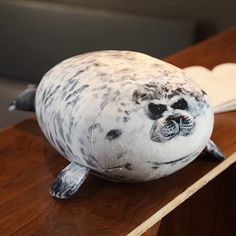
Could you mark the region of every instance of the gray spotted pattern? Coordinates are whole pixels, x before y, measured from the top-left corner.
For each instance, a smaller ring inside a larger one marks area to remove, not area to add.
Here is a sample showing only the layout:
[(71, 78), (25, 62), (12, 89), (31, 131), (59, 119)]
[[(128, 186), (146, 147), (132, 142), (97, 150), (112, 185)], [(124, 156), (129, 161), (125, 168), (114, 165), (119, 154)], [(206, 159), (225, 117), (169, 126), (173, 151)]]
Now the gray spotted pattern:
[[(55, 66), (42, 79), (37, 90), (35, 104), (38, 121), (42, 130), (49, 141), (66, 159), (90, 170), (97, 175), (115, 181), (146, 181), (156, 179), (174, 172), (191, 162), (205, 147), (210, 137), (213, 126), (213, 112), (207, 95), (184, 75), (182, 70), (174, 66), (141, 53), (126, 51), (99, 51), (76, 56), (68, 59)], [(185, 156), (189, 157), (182, 160)]]

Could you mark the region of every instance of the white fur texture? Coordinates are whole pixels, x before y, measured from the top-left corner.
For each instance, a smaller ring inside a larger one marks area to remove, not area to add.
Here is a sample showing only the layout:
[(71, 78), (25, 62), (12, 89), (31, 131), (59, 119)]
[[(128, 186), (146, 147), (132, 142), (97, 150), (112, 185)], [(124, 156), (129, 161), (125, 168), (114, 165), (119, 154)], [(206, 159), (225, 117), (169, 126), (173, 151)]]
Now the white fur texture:
[[(146, 181), (156, 179), (170, 174), (180, 169), (195, 159), (207, 144), (213, 130), (213, 111), (207, 95), (196, 85), (185, 76), (179, 68), (141, 53), (126, 51), (101, 51), (80, 55), (66, 60), (52, 68), (43, 78), (37, 90), (35, 107), (39, 125), (51, 144), (66, 158), (72, 162), (76, 162), (90, 169), (99, 176), (116, 181)], [(150, 107), (158, 108), (163, 107), (164, 111), (160, 114), (154, 110), (154, 114), (150, 114)], [(150, 136), (159, 136), (156, 126), (161, 130), (160, 141), (153, 141)], [(172, 139), (169, 135), (174, 128), (184, 127), (176, 133)], [(187, 108), (182, 109), (180, 101), (187, 103)]]

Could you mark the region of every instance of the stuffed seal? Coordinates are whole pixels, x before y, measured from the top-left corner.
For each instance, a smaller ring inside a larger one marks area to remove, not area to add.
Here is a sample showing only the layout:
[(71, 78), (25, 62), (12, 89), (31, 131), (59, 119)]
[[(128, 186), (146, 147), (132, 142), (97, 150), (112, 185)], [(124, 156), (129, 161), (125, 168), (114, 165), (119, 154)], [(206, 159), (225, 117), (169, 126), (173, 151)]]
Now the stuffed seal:
[(86, 178), (89, 172), (106, 179), (119, 182), (137, 182), (154, 180), (171, 174), (193, 161), (203, 150), (218, 159), (224, 159), (223, 155), (210, 139), (213, 129), (214, 113), (207, 94), (185, 76), (182, 70), (170, 64), (141, 53), (128, 51), (99, 51), (76, 56), (68, 59), (55, 66), (44, 76), (37, 88), (30, 86), (9, 106), (10, 110), (18, 109), (25, 110), (36, 110), (37, 120), (43, 132), (53, 147), (67, 159), (70, 163), (57, 177), (50, 191), (51, 195), (60, 198), (66, 198), (74, 194)]

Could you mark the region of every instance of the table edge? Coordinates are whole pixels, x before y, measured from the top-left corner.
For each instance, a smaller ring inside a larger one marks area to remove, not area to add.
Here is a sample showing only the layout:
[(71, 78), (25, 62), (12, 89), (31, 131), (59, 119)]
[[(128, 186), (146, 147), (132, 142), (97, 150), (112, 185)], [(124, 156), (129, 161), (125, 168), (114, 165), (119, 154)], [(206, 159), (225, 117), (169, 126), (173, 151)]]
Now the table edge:
[(135, 236), (140, 235), (145, 232), (164, 217), (190, 197), (199, 190), (229, 167), (236, 162), (236, 152), (233, 153), (233, 154), (228, 157), (221, 163), (214, 168), (202, 177), (180, 194), (167, 204), (148, 218), (138, 226), (129, 233), (128, 232), (127, 236)]

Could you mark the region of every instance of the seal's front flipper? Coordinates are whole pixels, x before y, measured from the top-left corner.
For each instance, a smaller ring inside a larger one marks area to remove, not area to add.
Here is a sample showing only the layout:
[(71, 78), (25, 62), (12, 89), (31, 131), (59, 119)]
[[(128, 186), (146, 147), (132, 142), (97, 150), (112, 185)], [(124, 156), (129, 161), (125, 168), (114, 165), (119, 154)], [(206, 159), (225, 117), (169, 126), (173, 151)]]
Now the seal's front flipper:
[(207, 145), (203, 151), (202, 154), (205, 155), (206, 155), (213, 159), (217, 160), (221, 160), (221, 161), (225, 159), (224, 155), (223, 154), (220, 150), (214, 143), (212, 140), (209, 140)]
[(9, 104), (8, 109), (10, 111), (17, 110), (30, 111), (34, 112), (35, 110), (35, 95), (37, 87), (36, 85), (32, 84), (31, 84), (27, 86), (27, 87), (14, 101)]
[(89, 169), (78, 164), (78, 163), (73, 162), (70, 164), (64, 169), (60, 172), (51, 188), (50, 193), (51, 196), (62, 199), (67, 198), (71, 196), (76, 192), (77, 192), (79, 188), (86, 178), (89, 173)]

